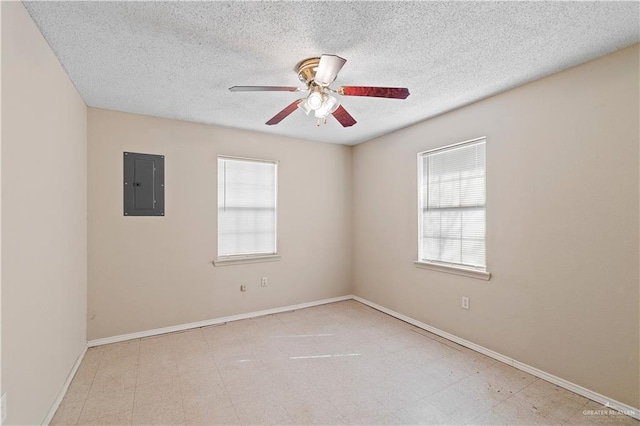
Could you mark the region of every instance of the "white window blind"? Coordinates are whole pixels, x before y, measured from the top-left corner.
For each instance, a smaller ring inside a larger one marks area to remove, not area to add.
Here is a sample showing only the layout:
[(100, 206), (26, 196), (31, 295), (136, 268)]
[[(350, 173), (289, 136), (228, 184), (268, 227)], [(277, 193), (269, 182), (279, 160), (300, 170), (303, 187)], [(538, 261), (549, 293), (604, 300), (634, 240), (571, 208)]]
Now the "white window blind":
[(233, 256), (268, 255), (277, 253), (276, 244), (277, 202), (277, 162), (223, 157), (218, 157), (218, 257)]
[(485, 238), (486, 230), (485, 218), (486, 184), (485, 138), (476, 140), (433, 151), (429, 151), (419, 154), (420, 221), (419, 250), (419, 260), (423, 261), (459, 265), (486, 270)]

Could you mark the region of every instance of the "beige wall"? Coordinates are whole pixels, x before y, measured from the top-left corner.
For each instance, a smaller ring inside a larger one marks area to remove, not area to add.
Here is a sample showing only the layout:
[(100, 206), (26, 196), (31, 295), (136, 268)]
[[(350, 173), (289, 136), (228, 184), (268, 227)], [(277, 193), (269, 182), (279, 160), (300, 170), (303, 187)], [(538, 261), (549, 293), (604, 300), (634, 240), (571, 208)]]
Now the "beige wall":
[[(88, 119), (88, 183), (89, 245), (88, 336), (89, 340), (349, 294), (351, 281), (351, 147), (303, 141), (231, 129), (89, 108)], [(279, 211), (278, 246), (283, 259), (275, 262), (216, 267), (211, 264), (217, 254), (217, 158), (219, 154), (275, 160), (279, 161)], [(165, 155), (166, 216), (162, 217), (123, 217), (122, 158), (124, 150)], [(259, 283), (262, 276), (268, 277), (269, 285), (263, 289)], [(240, 284), (247, 284), (248, 292), (239, 292)]]
[(2, 390), (7, 393), (8, 413), (7, 424), (40, 424), (62, 387), (74, 363), (86, 345), (86, 107), (44, 39), (20, 2), (2, 2), (2, 288)]
[[(639, 49), (638, 45), (354, 147), (354, 282), (357, 295), (632, 406), (640, 407), (638, 339), (640, 331), (639, 300)], [(487, 136), (487, 249), (488, 270), (494, 275), (489, 282), (416, 268), (411, 262), (417, 258), (417, 202), (416, 153), (481, 136)], [(462, 295), (471, 297), (471, 310), (460, 309)]]

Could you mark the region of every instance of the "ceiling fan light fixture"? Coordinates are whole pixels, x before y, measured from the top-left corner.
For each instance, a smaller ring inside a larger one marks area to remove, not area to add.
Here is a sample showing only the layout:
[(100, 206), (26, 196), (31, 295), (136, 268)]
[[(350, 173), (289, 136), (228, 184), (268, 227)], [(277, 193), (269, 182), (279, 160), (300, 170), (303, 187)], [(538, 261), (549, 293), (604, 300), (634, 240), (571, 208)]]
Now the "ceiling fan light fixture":
[(316, 118), (322, 119), (327, 117), (328, 115), (328, 111), (323, 107), (319, 108), (321, 109), (316, 110), (314, 114)]
[(325, 99), (325, 104), (327, 107), (329, 111), (329, 113), (333, 113), (338, 107), (339, 105), (336, 98), (332, 96), (328, 95), (326, 101)]
[(337, 99), (331, 96), (325, 95), (325, 99), (322, 103), (321, 107), (315, 110), (315, 117), (321, 119), (326, 118), (330, 114), (334, 112), (338, 107)]
[(309, 114), (311, 110), (310, 105), (309, 107), (308, 103), (306, 98), (305, 100), (299, 103), (298, 106), (300, 108), (304, 111), (306, 115), (310, 115)]
[(323, 103), (323, 97), (321, 93), (314, 91), (307, 97), (306, 102), (306, 103), (311, 110), (316, 110), (322, 107)]

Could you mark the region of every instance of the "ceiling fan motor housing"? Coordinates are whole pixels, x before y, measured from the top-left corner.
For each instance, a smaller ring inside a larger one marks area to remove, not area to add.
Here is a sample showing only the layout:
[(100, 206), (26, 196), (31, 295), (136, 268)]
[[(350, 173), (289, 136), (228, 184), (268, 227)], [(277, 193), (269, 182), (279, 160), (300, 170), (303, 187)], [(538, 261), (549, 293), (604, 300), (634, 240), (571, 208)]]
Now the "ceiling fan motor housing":
[(315, 84), (314, 80), (318, 66), (320, 61), (320, 57), (314, 57), (303, 60), (296, 65), (295, 70), (298, 74), (299, 79), (307, 85), (308, 88)]

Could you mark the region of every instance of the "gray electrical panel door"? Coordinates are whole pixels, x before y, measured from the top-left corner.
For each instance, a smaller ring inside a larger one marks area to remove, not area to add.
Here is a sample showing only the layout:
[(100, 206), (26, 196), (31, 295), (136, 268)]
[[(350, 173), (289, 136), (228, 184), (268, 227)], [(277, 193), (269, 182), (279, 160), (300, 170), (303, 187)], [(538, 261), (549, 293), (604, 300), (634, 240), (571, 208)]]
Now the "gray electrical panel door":
[(164, 216), (164, 156), (159, 155), (124, 152), (124, 216)]

